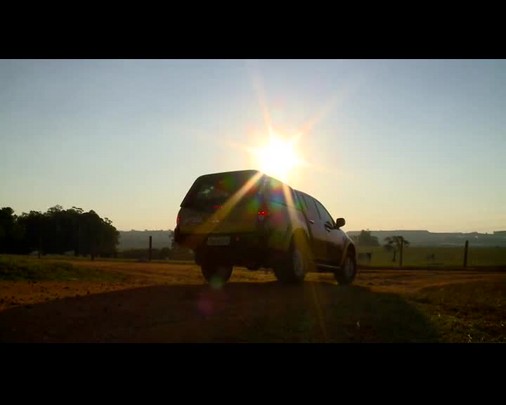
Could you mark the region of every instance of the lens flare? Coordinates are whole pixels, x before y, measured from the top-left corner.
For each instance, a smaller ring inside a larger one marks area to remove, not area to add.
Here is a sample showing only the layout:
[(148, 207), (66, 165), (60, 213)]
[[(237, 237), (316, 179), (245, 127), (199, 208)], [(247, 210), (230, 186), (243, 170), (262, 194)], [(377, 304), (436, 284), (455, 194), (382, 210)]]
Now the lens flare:
[(285, 139), (277, 134), (271, 133), (265, 145), (253, 148), (253, 155), (256, 161), (254, 165), (266, 174), (277, 178), (282, 181), (288, 181), (290, 175), (295, 168), (301, 164), (301, 160), (296, 149), (296, 138), (289, 139)]

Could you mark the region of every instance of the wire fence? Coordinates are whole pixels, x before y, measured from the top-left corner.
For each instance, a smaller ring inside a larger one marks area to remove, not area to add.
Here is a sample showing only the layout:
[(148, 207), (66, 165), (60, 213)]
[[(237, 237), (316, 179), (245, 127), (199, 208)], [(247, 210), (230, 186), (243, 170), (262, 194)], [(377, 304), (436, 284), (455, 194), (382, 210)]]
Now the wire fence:
[[(458, 267), (463, 268), (467, 267), (471, 268), (476, 267), (506, 267), (506, 247), (474, 247), (470, 244), (467, 254), (467, 264), (465, 256), (465, 246), (445, 247), (430, 247), (404, 246), (402, 257), (402, 268), (414, 267), (433, 268), (453, 268)], [(365, 267), (400, 267), (400, 251), (389, 251), (382, 247), (368, 247), (358, 246), (358, 265)]]

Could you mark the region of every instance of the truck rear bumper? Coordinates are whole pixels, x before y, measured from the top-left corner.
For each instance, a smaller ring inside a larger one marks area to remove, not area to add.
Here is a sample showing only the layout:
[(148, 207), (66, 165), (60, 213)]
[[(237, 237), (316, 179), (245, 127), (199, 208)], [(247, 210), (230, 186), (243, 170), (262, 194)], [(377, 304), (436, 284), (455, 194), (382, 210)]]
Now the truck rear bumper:
[(270, 259), (268, 244), (268, 235), (264, 233), (219, 234), (191, 234), (185, 235), (180, 233), (176, 228), (174, 232), (174, 239), (178, 244), (191, 249), (195, 252), (195, 260), (198, 265), (206, 261), (225, 263), (237, 266), (245, 266), (253, 268), (262, 267), (269, 267)]

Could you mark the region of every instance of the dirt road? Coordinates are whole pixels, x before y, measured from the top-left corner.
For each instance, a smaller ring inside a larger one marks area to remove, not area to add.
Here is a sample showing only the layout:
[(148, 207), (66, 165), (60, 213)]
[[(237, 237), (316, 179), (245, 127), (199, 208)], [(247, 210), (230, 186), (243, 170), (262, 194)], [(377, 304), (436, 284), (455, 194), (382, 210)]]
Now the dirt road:
[(310, 274), (301, 286), (284, 286), (277, 283), (273, 274), (262, 271), (252, 272), (236, 267), (229, 283), (223, 289), (214, 289), (204, 283), (198, 266), (185, 264), (131, 263), (96, 262), (93, 266), (107, 272), (121, 272), (129, 277), (124, 282), (78, 281), (0, 281), (0, 342), (291, 342), (440, 342), (440, 333), (435, 329), (428, 316), (409, 300), (410, 295), (428, 288), (437, 289), (452, 285), (486, 279), (491, 282), (506, 284), (506, 274), (456, 271), (421, 271), (409, 270), (361, 271), (352, 286), (341, 287), (336, 284), (331, 274)]

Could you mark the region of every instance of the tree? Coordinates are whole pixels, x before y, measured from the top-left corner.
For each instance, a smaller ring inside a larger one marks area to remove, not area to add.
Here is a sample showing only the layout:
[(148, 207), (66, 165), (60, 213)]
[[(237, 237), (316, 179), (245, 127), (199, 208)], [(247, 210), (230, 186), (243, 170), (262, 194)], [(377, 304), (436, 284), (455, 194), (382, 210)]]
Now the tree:
[(90, 212), (84, 213), (80, 216), (80, 231), (79, 248), (81, 253), (91, 255), (92, 261), (97, 254), (105, 256), (114, 256), (116, 253), (116, 249), (119, 239), (119, 233), (107, 217), (105, 220), (99, 217), (97, 213), (92, 210)]
[(14, 214), (14, 210), (10, 207), (5, 207), (0, 209), (0, 253), (18, 253), (23, 237), (24, 230), (17, 222), (17, 218)]
[(385, 244), (384, 246), (387, 251), (389, 251), (393, 252), (393, 256), (392, 261), (395, 262), (396, 260), (396, 255), (399, 250), (400, 254), (400, 266), (402, 266), (402, 262), (403, 246), (409, 246), (409, 241), (408, 241), (402, 236), (390, 236), (385, 238)]
[(0, 253), (29, 253), (35, 250), (45, 253), (61, 254), (71, 251), (76, 255), (91, 255), (92, 259), (97, 255), (108, 256), (115, 256), (119, 238), (119, 233), (108, 218), (102, 219), (97, 213), (92, 210), (86, 213), (81, 208), (73, 207), (65, 211), (59, 204), (48, 209), (46, 213), (32, 211), (28, 214), (24, 213), (19, 217), (15, 217), (13, 208), (5, 207), (0, 209)]
[(356, 243), (357, 245), (362, 246), (368, 246), (372, 247), (376, 246), (380, 246), (378, 238), (371, 235), (371, 231), (367, 230), (362, 230), (359, 235), (356, 235), (353, 239)]
[(16, 220), (24, 230), (24, 236), (22, 244), (22, 253), (26, 254), (34, 251), (38, 251), (40, 256), (42, 250), (42, 244), (44, 228), (46, 228), (45, 222), (46, 218), (41, 212), (35, 211), (30, 211), (30, 213), (24, 213)]
[(44, 218), (42, 232), (43, 236), (42, 241), (42, 247), (45, 253), (61, 254), (73, 250), (74, 241), (73, 220), (73, 210), (65, 210), (59, 205), (49, 208), (47, 212), (44, 214)]

